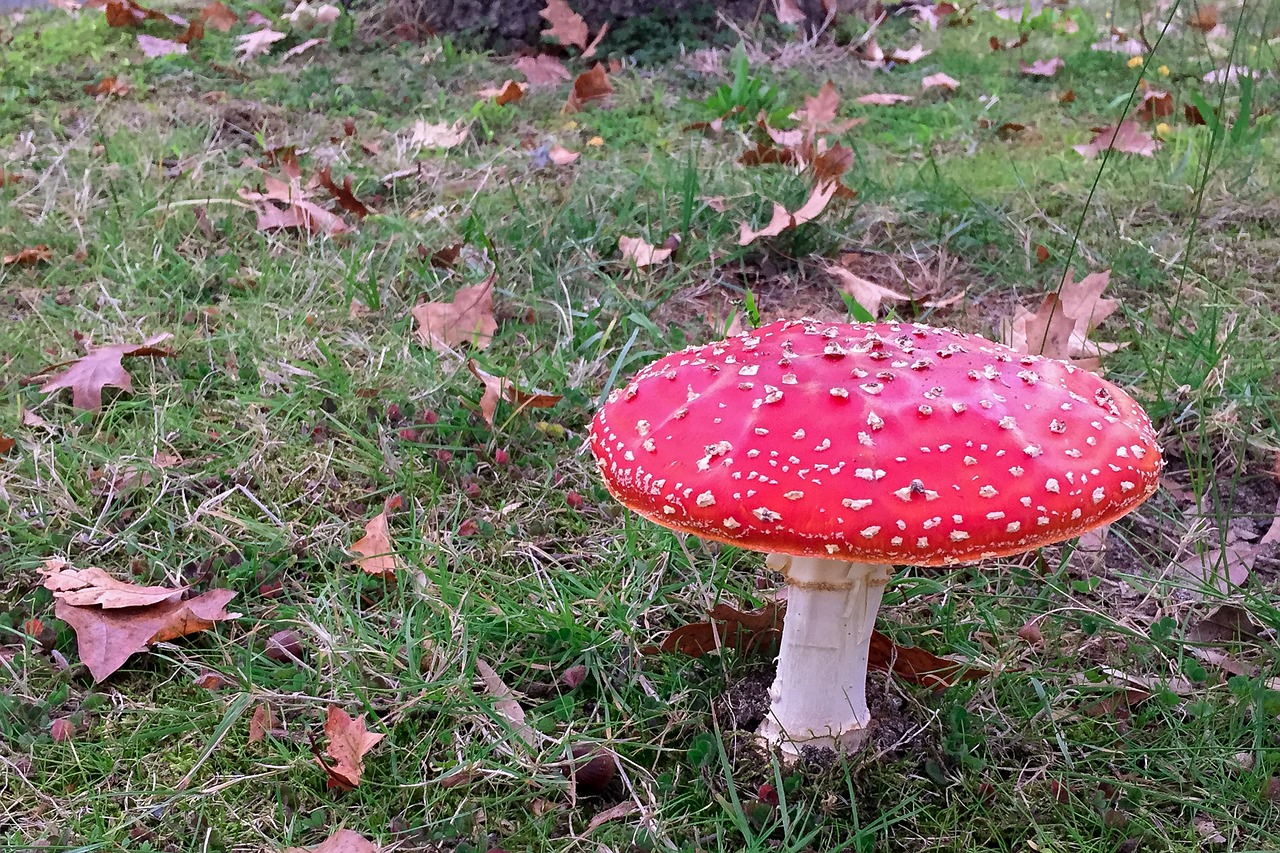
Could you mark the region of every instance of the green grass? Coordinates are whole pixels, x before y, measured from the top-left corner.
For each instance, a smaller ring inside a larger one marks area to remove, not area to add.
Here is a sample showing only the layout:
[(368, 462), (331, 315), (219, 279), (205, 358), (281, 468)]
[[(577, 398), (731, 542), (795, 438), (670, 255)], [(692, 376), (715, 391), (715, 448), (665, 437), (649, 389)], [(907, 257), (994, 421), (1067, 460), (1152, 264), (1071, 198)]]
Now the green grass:
[[(1280, 668), (1273, 634), (1221, 650), (1249, 669), (1242, 677), (1200, 660), (1186, 632), (1216, 604), (1232, 603), (1279, 631), (1276, 548), (1263, 549), (1248, 581), (1225, 596), (1189, 585), (1168, 567), (1232, 534), (1254, 543), (1275, 512), (1280, 385), (1275, 368), (1280, 153), (1273, 134), (1236, 142), (1184, 124), (1180, 107), (1193, 90), (1234, 117), (1240, 91), (1200, 82), (1213, 65), (1199, 33), (1171, 32), (1142, 69), (1089, 47), (1110, 22), (1101, 7), (1038, 17), (1021, 51), (991, 52), (987, 38), (1015, 39), (1020, 27), (977, 9), (971, 25), (917, 34), (899, 17), (881, 26), (881, 43), (934, 49), (917, 65), (872, 72), (829, 47), (750, 69), (796, 107), (830, 78), (843, 94), (842, 116), (867, 118), (842, 139), (857, 155), (846, 181), (859, 195), (778, 240), (737, 247), (738, 223), (805, 199), (807, 180), (779, 168), (740, 168), (741, 135), (686, 132), (720, 82), (655, 54), (614, 73), (612, 102), (565, 116), (562, 90), (497, 108), (474, 93), (513, 75), (506, 59), (437, 39), (424, 45), (321, 47), (302, 60), (234, 63), (233, 36), (213, 33), (187, 57), (142, 61), (129, 31), (107, 29), (99, 14), (38, 13), (0, 25), (0, 167), (23, 180), (0, 188), (0, 250), (49, 245), (50, 264), (0, 267), (0, 432), (18, 440), (0, 464), (0, 846), (6, 849), (244, 851), (317, 844), (340, 824), (399, 849), (859, 850), (1205, 850), (1208, 820), (1236, 852), (1280, 847), (1280, 809), (1268, 787), (1280, 773)], [(639, 650), (718, 603), (759, 604), (760, 556), (676, 536), (621, 511), (601, 486), (581, 445), (600, 393), (662, 352), (711, 337), (751, 300), (766, 315), (846, 312), (818, 261), (849, 247), (946, 262), (963, 301), (920, 317), (992, 336), (1017, 301), (1028, 306), (1064, 274), (1109, 268), (1123, 307), (1098, 337), (1130, 344), (1106, 361), (1107, 375), (1140, 398), (1161, 427), (1173, 486), (1112, 532), (1105, 559), (1069, 548), (942, 573), (901, 570), (878, 624), (899, 643), (975, 660), (998, 674), (939, 693), (889, 681), (906, 741), (884, 753), (784, 769), (752, 749), (727, 704), (769, 661), (642, 655)], [(35, 570), (53, 555), (140, 582), (233, 588), (241, 618), (134, 657), (105, 684), (93, 685)], [(408, 308), (481, 281), (496, 264), (499, 335), (477, 358), (485, 368), (566, 396), (556, 408), (479, 416), (480, 388), (464, 361), (417, 345)], [(295, 144), (306, 176), (327, 162), (378, 210), (343, 239), (260, 234), (236, 190), (257, 185), (265, 148)], [(81, 413), (23, 380), (78, 353), (73, 332), (111, 343), (173, 332), (175, 358), (130, 361), (134, 393), (108, 392), (102, 414)], [(1070, 149), (1121, 115), (1139, 77), (1176, 91), (1178, 110), (1157, 156), (1085, 160)], [(311, 751), (332, 702), (384, 733), (356, 791), (329, 792)], [(358, 572), (347, 549), (387, 496), (404, 496), (390, 530), (407, 567), (392, 584)], [(464, 146), (421, 156), (421, 178), (382, 179), (408, 165), (393, 135), (415, 122), (475, 117)], [(570, 797), (561, 762), (577, 743), (602, 744), (619, 756), (620, 777), (605, 790)], [(479, 657), (518, 692), (539, 741), (529, 748), (516, 739), (474, 677)], [(1253, 8), (1232, 45), (1252, 68), (1275, 70), (1275, 6)], [(633, 277), (616, 259), (619, 237), (683, 238), (675, 264)], [(1113, 670), (1150, 681), (1154, 697), (1130, 709), (1093, 717), (1085, 709), (1114, 692)], [(287, 628), (303, 637), (301, 662), (269, 659), (266, 638)], [(531, 151), (554, 141), (584, 153), (573, 166), (539, 168)], [(1060, 55), (1067, 67), (1052, 81), (1017, 76), (1015, 62)], [(129, 78), (131, 95), (97, 103), (82, 88), (112, 73)], [(249, 744), (248, 719), (260, 702), (273, 706), (278, 732)], [(461, 240), (471, 259), (447, 271), (422, 256)], [(853, 98), (872, 91), (915, 94), (906, 107), (861, 107)], [(943, 70), (962, 84), (950, 97), (920, 93), (920, 79)], [(589, 675), (569, 692), (538, 689), (575, 664)], [(628, 799), (638, 810), (586, 832), (591, 817)], [(1253, 109), (1275, 108), (1276, 82), (1259, 79)], [(637, 58), (641, 25), (607, 48)], [(1036, 617), (1045, 643), (1031, 648), (1016, 632)], [(35, 617), (54, 630), (44, 645), (22, 628)], [(229, 682), (214, 692), (192, 682), (211, 670)], [(75, 724), (71, 740), (51, 738), (58, 719)], [(1028, 126), (1010, 141), (995, 132), (1006, 121)], [(49, 428), (21, 425), (20, 410), (35, 411)], [(766, 782), (778, 791), (777, 807), (757, 802)], [(184, 460), (161, 469), (157, 452)]]

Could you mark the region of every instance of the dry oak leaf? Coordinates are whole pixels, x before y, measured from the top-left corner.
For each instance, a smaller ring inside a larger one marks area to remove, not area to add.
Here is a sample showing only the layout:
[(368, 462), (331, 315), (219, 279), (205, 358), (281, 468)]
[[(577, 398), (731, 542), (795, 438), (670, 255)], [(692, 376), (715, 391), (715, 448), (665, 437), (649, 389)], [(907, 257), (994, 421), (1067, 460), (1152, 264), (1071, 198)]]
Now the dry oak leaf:
[(933, 88), (943, 88), (949, 91), (954, 91), (959, 87), (959, 82), (945, 73), (936, 73), (922, 78), (922, 88), (926, 90)]
[(410, 310), (417, 323), (416, 333), (421, 344), (435, 350), (448, 350), (467, 343), (478, 349), (488, 348), (497, 330), (497, 323), (493, 314), (492, 290), (497, 277), (496, 271), (479, 285), (459, 288), (451, 302), (430, 302), (417, 304)]
[(414, 148), (436, 148), (447, 149), (455, 147), (465, 141), (469, 132), (470, 123), (459, 119), (451, 124), (443, 123), (436, 123), (430, 124), (423, 120), (416, 121), (409, 132), (408, 145)]
[(285, 848), (281, 853), (379, 853), (379, 847), (354, 831), (346, 829), (340, 829), (320, 844), (310, 848), (295, 847)]
[(151, 338), (142, 344), (115, 344), (91, 348), (88, 353), (75, 361), (54, 366), (49, 369), (66, 366), (66, 370), (43, 384), (39, 389), (43, 394), (66, 388), (72, 389), (72, 402), (75, 407), (90, 411), (100, 411), (102, 403), (101, 397), (103, 388), (109, 386), (132, 392), (131, 376), (123, 367), (122, 359), (126, 357), (170, 357), (175, 354), (172, 350), (156, 346), (172, 337), (169, 333), (164, 333)]
[(856, 99), (858, 103), (866, 105), (877, 105), (890, 106), (912, 101), (913, 97), (908, 95), (887, 93), (871, 93), (860, 97)]
[(352, 189), (352, 181), (350, 176), (345, 177), (341, 187), (333, 181), (330, 169), (327, 165), (316, 173), (316, 180), (335, 199), (340, 207), (360, 218), (364, 218), (371, 212), (369, 207), (357, 198)]
[(674, 248), (660, 247), (655, 247), (643, 239), (624, 236), (619, 238), (618, 245), (624, 262), (629, 262), (639, 269), (663, 262), (669, 258), (674, 251)]
[(199, 19), (214, 29), (224, 33), (229, 31), (238, 20), (237, 15), (219, 0), (215, 0), (200, 12)]
[(1132, 120), (1124, 120), (1117, 125), (1094, 129), (1096, 135), (1089, 143), (1073, 146), (1074, 150), (1089, 159), (1108, 149), (1122, 153), (1135, 154), (1148, 157), (1153, 156), (1159, 145), (1158, 141), (1149, 133), (1141, 129), (1137, 122)]
[(360, 783), (364, 767), (364, 755), (383, 738), (385, 734), (368, 732), (363, 715), (353, 718), (336, 705), (330, 705), (324, 729), (328, 742), (324, 752), (335, 761), (332, 765), (318, 756), (314, 758), (327, 773), (327, 789), (352, 790)]
[(547, 0), (545, 8), (539, 12), (539, 16), (548, 22), (549, 26), (543, 34), (554, 39), (560, 44), (566, 46), (575, 46), (586, 51), (589, 37), (589, 29), (584, 19), (569, 6), (566, 0)]
[(147, 606), (108, 609), (98, 606), (76, 606), (58, 597), (56, 592), (55, 616), (70, 625), (76, 634), (79, 655), (96, 683), (105, 680), (134, 654), (145, 650), (149, 645), (206, 630), (219, 621), (238, 618), (240, 614), (227, 612), (226, 606), (235, 595), (232, 590), (215, 589), (188, 600), (167, 599)]
[(837, 191), (839, 184), (835, 181), (817, 185), (809, 199), (792, 214), (782, 205), (775, 202), (771, 221), (760, 230), (753, 230), (747, 222), (741, 222), (740, 227), (739, 245), (744, 247), (760, 237), (772, 237), (810, 221), (820, 215)]
[(1034, 314), (1019, 305), (1012, 321), (1002, 322), (1002, 336), (1005, 343), (1017, 351), (1071, 361), (1088, 369), (1098, 369), (1101, 355), (1117, 351), (1123, 345), (1089, 340), (1089, 332), (1118, 309), (1119, 301), (1100, 297), (1110, 280), (1110, 270), (1088, 274), (1077, 283), (1070, 272), (1066, 274), (1057, 292), (1046, 296)]
[(522, 57), (514, 63), (514, 68), (525, 76), (530, 87), (535, 89), (556, 87), (561, 83), (569, 81), (574, 77), (564, 64), (557, 58), (547, 55), (540, 55), (533, 57)]
[(494, 427), (496, 408), (499, 400), (503, 400), (521, 410), (525, 408), (549, 408), (555, 405), (562, 399), (563, 395), (553, 394), (537, 390), (527, 391), (519, 388), (506, 378), (489, 373), (480, 368), (478, 362), (472, 359), (468, 361), (468, 369), (483, 383), (485, 388), (480, 401), (481, 414), (490, 427)]
[(1029, 64), (1019, 59), (1019, 70), (1024, 75), (1030, 76), (1053, 77), (1066, 65), (1062, 57), (1052, 57), (1054, 58), (1037, 60)]
[(188, 45), (168, 39), (160, 38), (140, 33), (136, 37), (139, 46), (145, 56), (155, 58), (176, 54), (184, 54), (188, 52)]
[(91, 95), (100, 100), (109, 96), (121, 97), (128, 94), (133, 89), (125, 80), (114, 76), (107, 76), (97, 83), (84, 86), (85, 93)]
[(569, 113), (581, 110), (584, 104), (591, 101), (601, 99), (613, 93), (614, 89), (608, 79), (607, 70), (603, 64), (597, 63), (590, 71), (584, 72), (575, 79), (567, 102), (563, 111)]
[(15, 253), (4, 255), (0, 260), (0, 266), (21, 265), (32, 265), (42, 262), (49, 262), (52, 256), (51, 251), (47, 245), (42, 244), (36, 246), (24, 248)]
[(354, 562), (368, 574), (383, 577), (394, 576), (396, 571), (404, 567), (402, 562), (396, 554), (390, 538), (387, 509), (381, 512), (365, 523), (365, 535), (349, 547), (351, 551), (362, 556)]
[(271, 45), (287, 37), (286, 33), (276, 31), (268, 27), (257, 30), (237, 37), (237, 43), (234, 49), (240, 56), (238, 61), (243, 62), (247, 59), (267, 53), (271, 49)]
[(180, 597), (189, 587), (172, 588), (155, 586), (144, 587), (125, 581), (118, 580), (99, 568), (93, 567), (82, 569), (69, 568), (67, 562), (57, 559), (48, 559), (39, 572), (44, 577), (41, 586), (55, 593), (55, 598), (76, 606), (99, 606), (105, 609), (113, 609), (129, 607), (144, 607)]
[(477, 93), (480, 97), (492, 100), (495, 104), (500, 106), (515, 102), (521, 99), (529, 85), (528, 83), (522, 83), (512, 80), (507, 80), (499, 86), (481, 89)]

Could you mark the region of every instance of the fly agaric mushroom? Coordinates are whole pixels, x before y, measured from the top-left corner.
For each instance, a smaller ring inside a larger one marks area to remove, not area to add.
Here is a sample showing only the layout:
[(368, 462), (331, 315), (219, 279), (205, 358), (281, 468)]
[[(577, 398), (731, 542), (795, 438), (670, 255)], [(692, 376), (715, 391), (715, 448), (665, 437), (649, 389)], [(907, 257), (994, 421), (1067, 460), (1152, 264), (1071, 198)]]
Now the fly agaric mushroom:
[(836, 324), (801, 320), (776, 322), (736, 337), (668, 355), (644, 368), (624, 387), (613, 391), (591, 426), (591, 447), (608, 490), (624, 505), (663, 526), (770, 554), (766, 564), (783, 572), (788, 582), (788, 610), (762, 738), (793, 756), (805, 745), (856, 750), (864, 742), (870, 718), (864, 695), (872, 625), (893, 564), (941, 566), (1014, 554), (1068, 539), (1124, 516), (1155, 492), (1163, 462), (1150, 419), (1128, 394), (1094, 374), (1057, 360), (1023, 354), (980, 337), (918, 324)]

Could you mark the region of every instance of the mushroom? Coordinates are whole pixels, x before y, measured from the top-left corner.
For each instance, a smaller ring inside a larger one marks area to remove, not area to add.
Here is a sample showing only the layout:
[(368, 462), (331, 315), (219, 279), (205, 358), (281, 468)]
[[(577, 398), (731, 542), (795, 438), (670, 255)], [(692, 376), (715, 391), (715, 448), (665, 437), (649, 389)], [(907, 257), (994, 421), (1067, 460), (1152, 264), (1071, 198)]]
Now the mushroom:
[(779, 321), (735, 337), (664, 356), (611, 393), (592, 424), (590, 445), (607, 488), (622, 504), (662, 526), (769, 554), (766, 564), (783, 572), (788, 583), (788, 609), (762, 738), (792, 757), (807, 745), (856, 751), (866, 738), (870, 716), (865, 699), (865, 680), (874, 619), (893, 564), (936, 567), (1015, 554), (1074, 537), (1126, 515), (1155, 491), (1163, 461), (1150, 419), (1128, 394), (1094, 374), (1064, 362), (1021, 353), (974, 335), (917, 324), (841, 324), (804, 320)]

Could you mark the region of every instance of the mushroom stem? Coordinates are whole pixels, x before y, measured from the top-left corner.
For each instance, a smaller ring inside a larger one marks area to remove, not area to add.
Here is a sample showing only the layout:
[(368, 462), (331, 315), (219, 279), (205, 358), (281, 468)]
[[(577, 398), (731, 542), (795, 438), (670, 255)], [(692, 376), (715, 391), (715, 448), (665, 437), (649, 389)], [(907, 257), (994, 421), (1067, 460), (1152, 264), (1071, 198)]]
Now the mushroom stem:
[(778, 659), (776, 678), (770, 690), (771, 708), (758, 733), (767, 744), (779, 746), (785, 756), (796, 756), (805, 745), (853, 752), (862, 747), (871, 717), (864, 697), (871, 635), (891, 566), (771, 554), (769, 564), (782, 569), (788, 581), (787, 612)]

